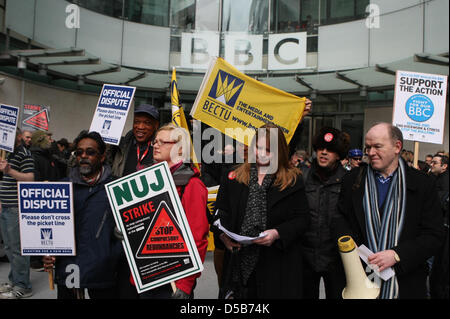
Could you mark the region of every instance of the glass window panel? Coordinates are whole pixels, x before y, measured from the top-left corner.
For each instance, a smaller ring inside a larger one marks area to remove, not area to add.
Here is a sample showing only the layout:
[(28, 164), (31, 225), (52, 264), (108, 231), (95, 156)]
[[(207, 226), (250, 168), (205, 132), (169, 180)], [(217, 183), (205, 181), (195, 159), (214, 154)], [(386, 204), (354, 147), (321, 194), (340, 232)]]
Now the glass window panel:
[(118, 18), (122, 18), (123, 16), (122, 12), (123, 8), (123, 0), (74, 0), (70, 1), (80, 6), (93, 11), (114, 17)]
[(220, 0), (197, 0), (195, 16), (195, 29), (201, 31), (218, 31), (219, 25), (219, 10)]
[(277, 1), (273, 1), (273, 6), (271, 24), (271, 30), (277, 33), (288, 32), (296, 32), (300, 31), (301, 24), (300, 21), (300, 1), (296, 0), (279, 0)]
[(223, 10), (222, 31), (247, 32), (258, 34), (261, 34), (268, 31), (268, 7), (269, 3), (268, 0), (223, 0)]
[(371, 0), (356, 0), (355, 6), (356, 16), (359, 18), (365, 17), (366, 15), (366, 7), (369, 5), (370, 1)]
[(319, 15), (319, 2), (316, 0), (303, 0), (301, 3), (301, 19), (302, 21), (306, 21), (308, 16), (312, 16), (313, 21), (318, 21)]
[(338, 18), (346, 18), (353, 17), (354, 15), (355, 5), (354, 0), (332, 0), (334, 1), (330, 1), (330, 18), (334, 19)]
[(301, 30), (303, 31), (307, 30), (308, 34), (317, 34), (317, 26), (319, 23), (319, 17), (323, 17), (323, 15), (319, 15), (319, 11), (323, 11), (323, 5), (316, 0), (303, 0), (301, 3)]
[(127, 0), (125, 3), (125, 9), (124, 11), (126, 19), (130, 21), (147, 24), (161, 26), (168, 26), (168, 10), (169, 2), (164, 0)]
[(195, 15), (196, 7), (195, 0), (172, 0), (171, 3), (170, 13), (171, 15), (171, 25), (178, 28), (182, 30), (190, 30), (195, 29)]

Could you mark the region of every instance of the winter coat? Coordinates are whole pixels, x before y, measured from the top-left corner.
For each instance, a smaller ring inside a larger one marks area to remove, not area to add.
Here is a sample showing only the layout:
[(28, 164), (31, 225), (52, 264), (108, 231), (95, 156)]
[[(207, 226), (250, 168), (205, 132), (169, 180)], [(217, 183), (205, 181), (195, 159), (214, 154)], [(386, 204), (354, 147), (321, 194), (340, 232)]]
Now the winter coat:
[[(200, 173), (194, 168), (193, 170), (188, 164), (182, 164), (172, 172), (173, 177), (178, 193), (181, 198), (181, 202), (199, 254), (200, 258), (204, 262), (208, 244), (209, 223), (208, 222), (206, 213), (206, 209), (208, 193), (206, 188), (202, 181), (199, 179)], [(197, 273), (195, 274), (176, 281), (176, 287), (188, 294), (191, 294), (197, 278), (200, 277), (201, 273)]]
[[(309, 226), (309, 209), (302, 179), (299, 175), (295, 184), (281, 191), (272, 185), (269, 189), (267, 195), (267, 222), (266, 229), (276, 229), (281, 237), (269, 247), (261, 246), (258, 262), (254, 271), (257, 284), (257, 297), (265, 299), (270, 298), (302, 298), (302, 264), (301, 237)], [(250, 187), (236, 181), (231, 173), (220, 186), (216, 202), (216, 208), (220, 210), (220, 220), (222, 225), (232, 232), (239, 233), (246, 209)], [(223, 287), (231, 287), (233, 263), (239, 261), (236, 257), (237, 253), (232, 253), (226, 249), (224, 261)]]
[(59, 168), (56, 161), (51, 155), (48, 149), (44, 149), (40, 147), (36, 146), (31, 146), (30, 149), (34, 162), (34, 181), (59, 181), (62, 177), (60, 173)]
[(65, 285), (67, 276), (72, 275), (73, 268), (65, 268), (69, 265), (74, 264), (78, 266), (80, 278), (80, 288), (92, 288), (96, 289), (109, 288), (116, 285), (117, 262), (122, 251), (122, 246), (120, 242), (113, 234), (115, 224), (112, 212), (110, 207), (105, 188), (105, 184), (113, 180), (109, 166), (104, 166), (104, 171), (100, 179), (95, 185), (91, 186), (81, 179), (78, 167), (73, 168), (65, 181), (71, 181), (73, 184), (73, 196), (75, 227), (76, 256), (72, 256), (56, 257), (56, 262), (55, 266), (56, 272), (55, 280), (58, 285)]
[[(442, 230), (443, 220), (435, 185), (434, 180), (424, 173), (406, 166), (406, 206), (403, 226), (397, 247), (390, 247), (400, 256), (400, 261), (394, 265), (399, 287), (399, 298), (403, 299), (420, 298), (426, 298), (426, 280), (428, 272), (427, 259), (436, 254), (440, 249), (444, 234)], [(350, 235), (358, 246), (362, 244), (369, 248), (366, 232), (366, 224), (363, 206), (363, 200), (365, 189), (365, 180), (367, 172), (367, 167), (354, 169), (343, 178), (341, 191), (338, 206), (338, 213), (335, 219), (336, 240), (342, 235)]]
[(340, 164), (332, 175), (326, 181), (322, 181), (317, 173), (318, 165), (314, 162), (306, 175), (305, 173), (305, 190), (310, 209), (311, 224), (304, 236), (303, 244), (304, 244), (303, 250), (305, 255), (305, 260), (315, 272), (324, 272), (328, 271), (337, 264), (341, 263), (340, 257), (334, 235), (332, 234), (331, 229), (332, 221), (336, 213), (342, 178), (347, 172)]
[[(136, 141), (132, 130), (131, 130), (123, 137), (122, 137), (118, 146), (110, 146), (107, 151), (107, 157), (112, 162), (108, 162), (111, 166), (112, 170), (112, 174), (115, 176), (120, 177), (124, 176), (125, 165), (126, 165), (130, 151), (130, 148)], [(151, 145), (148, 153), (145, 158), (146, 163), (153, 163), (153, 157)]]
[(113, 147), (109, 149), (113, 152), (107, 157), (112, 158), (111, 166), (113, 175), (119, 177), (123, 176), (123, 173), (125, 166), (130, 147), (133, 142), (134, 136), (131, 129), (124, 137), (122, 137), (118, 146), (119, 147)]

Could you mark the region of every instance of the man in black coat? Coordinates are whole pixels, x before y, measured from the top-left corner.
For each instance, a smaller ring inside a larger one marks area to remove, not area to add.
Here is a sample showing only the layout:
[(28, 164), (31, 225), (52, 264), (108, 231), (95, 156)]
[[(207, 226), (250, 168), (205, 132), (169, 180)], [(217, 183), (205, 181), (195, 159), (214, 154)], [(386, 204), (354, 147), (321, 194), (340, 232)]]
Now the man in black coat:
[(351, 235), (358, 246), (363, 244), (374, 252), (367, 260), (381, 271), (392, 266), (396, 274), (391, 280), (381, 282), (381, 290), (379, 298), (394, 299), (426, 298), (427, 259), (434, 255), (439, 249), (443, 238), (442, 225), (442, 217), (434, 181), (427, 175), (406, 165), (400, 157), (400, 153), (403, 147), (403, 137), (401, 131), (389, 123), (377, 123), (369, 129), (365, 137), (365, 150), (369, 157), (369, 166), (357, 168), (344, 177), (338, 205), (338, 214), (335, 220), (337, 238), (344, 235)]
[(444, 223), (443, 227), (445, 236), (440, 252), (434, 257), (430, 275), (430, 292), (431, 298), (445, 299), (449, 299), (449, 175), (448, 166), (449, 158), (444, 155), (437, 154), (432, 157), (431, 166), (431, 172), (436, 178), (437, 191), (441, 206), (442, 211), (444, 218)]
[(332, 127), (323, 127), (313, 139), (313, 146), (317, 156), (310, 169), (304, 170), (305, 191), (307, 196), (310, 209), (311, 224), (304, 236), (303, 244), (304, 260), (304, 298), (313, 299), (319, 299), (319, 289), (320, 279), (323, 277), (327, 299), (339, 299), (345, 284), (344, 272), (336, 243), (331, 231), (332, 219), (336, 213), (339, 194), (342, 178), (347, 172), (339, 161), (346, 157), (349, 147), (349, 140), (346, 134)]
[(449, 177), (448, 166), (449, 158), (444, 155), (435, 154), (431, 162), (431, 172), (436, 178), (436, 185), (439, 198), (442, 206), (444, 206), (445, 199), (448, 195), (449, 191)]

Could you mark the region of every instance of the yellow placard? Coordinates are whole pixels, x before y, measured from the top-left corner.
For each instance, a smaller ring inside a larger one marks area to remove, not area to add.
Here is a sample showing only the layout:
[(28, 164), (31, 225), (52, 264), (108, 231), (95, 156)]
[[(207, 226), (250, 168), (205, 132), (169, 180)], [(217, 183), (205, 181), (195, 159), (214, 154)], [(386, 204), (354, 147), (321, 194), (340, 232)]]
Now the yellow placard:
[(278, 125), (284, 133), (288, 144), (291, 139), (301, 119), (305, 106), (305, 98), (301, 98), (258, 81), (242, 73), (221, 58), (213, 58), (203, 81), (190, 114), (196, 119), (199, 120), (246, 145), (250, 143), (256, 129), (267, 123), (272, 123)]

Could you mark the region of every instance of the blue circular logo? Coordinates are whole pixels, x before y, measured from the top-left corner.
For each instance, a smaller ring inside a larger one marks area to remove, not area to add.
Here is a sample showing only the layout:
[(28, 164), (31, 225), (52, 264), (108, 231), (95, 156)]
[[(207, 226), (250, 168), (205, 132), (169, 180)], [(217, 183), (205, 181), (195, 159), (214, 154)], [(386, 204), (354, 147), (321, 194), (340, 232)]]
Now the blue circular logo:
[(434, 107), (433, 103), (430, 98), (424, 95), (417, 94), (412, 96), (407, 100), (405, 108), (406, 108), (406, 113), (413, 121), (420, 122), (424, 122), (431, 118), (434, 112)]

